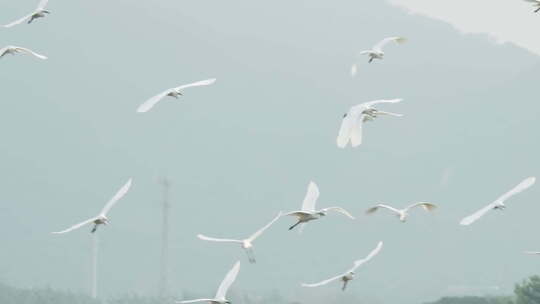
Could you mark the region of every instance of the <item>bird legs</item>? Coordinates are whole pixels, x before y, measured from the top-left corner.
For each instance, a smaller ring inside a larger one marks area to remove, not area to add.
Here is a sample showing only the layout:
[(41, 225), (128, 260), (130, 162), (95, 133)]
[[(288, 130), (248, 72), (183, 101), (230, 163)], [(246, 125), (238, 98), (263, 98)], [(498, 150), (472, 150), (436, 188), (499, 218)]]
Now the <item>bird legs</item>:
[(98, 223), (95, 223), (93, 229), (92, 228), (91, 233), (95, 233), (96, 232), (99, 225)]
[(257, 262), (256, 261), (253, 250), (252, 248), (246, 248), (245, 251), (248, 258), (249, 262), (253, 264)]
[(291, 230), (295, 228), (297, 226), (303, 222), (299, 221), (297, 222), (293, 225), (289, 227), (289, 230)]

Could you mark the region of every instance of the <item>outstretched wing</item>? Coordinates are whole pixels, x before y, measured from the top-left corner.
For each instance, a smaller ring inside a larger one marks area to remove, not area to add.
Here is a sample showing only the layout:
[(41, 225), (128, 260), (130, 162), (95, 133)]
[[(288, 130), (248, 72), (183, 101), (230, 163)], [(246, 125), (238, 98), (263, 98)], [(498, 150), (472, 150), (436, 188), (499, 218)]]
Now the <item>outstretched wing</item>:
[(523, 191), (532, 186), (535, 182), (535, 177), (529, 177), (523, 181), (515, 187), (506, 193), (501, 196), (496, 200), (490, 204), (470, 215), (461, 220), (460, 225), (469, 225), (473, 223), (484, 215), (496, 206), (508, 199), (512, 196)]
[(226, 276), (220, 285), (216, 294), (215, 298), (218, 299), (225, 299), (226, 294), (228, 290), (232, 284), (235, 280), (239, 272), (240, 266), (240, 261), (237, 261), (234, 265), (232, 269), (228, 272)]
[(238, 243), (242, 243), (242, 240), (229, 239), (225, 239), (208, 237), (204, 235), (200, 234), (198, 234), (197, 237), (202, 240), (208, 241), (221, 242), (229, 242)]
[(180, 90), (191, 87), (202, 86), (214, 84), (213, 83), (217, 80), (214, 78), (210, 79), (209, 79), (196, 82), (180, 86), (175, 88), (175, 90)]
[(356, 120), (354, 120), (352, 125), (350, 137), (352, 147), (358, 147), (362, 142), (362, 131), (364, 115), (360, 115)]
[(6, 28), (9, 28), (22, 23), (29, 19), (35, 13), (31, 13), (31, 14), (25, 16), (19, 19), (3, 26)]
[(250, 236), (248, 240), (253, 241), (257, 238), (267, 229), (282, 216), (282, 212), (279, 212), (277, 216), (267, 224), (263, 227)]
[(402, 101), (404, 99), (398, 98), (396, 99), (391, 99), (375, 100), (366, 102), (359, 105), (356, 107), (363, 106), (364, 108), (373, 106), (377, 104), (384, 103), (398, 103)]
[(366, 209), (366, 214), (371, 214), (375, 212), (380, 208), (388, 209), (389, 210), (395, 213), (399, 214), (400, 212), (399, 210), (395, 208), (388, 205), (382, 204), (377, 204), (376, 206), (372, 207), (367, 210)]
[(524, 180), (519, 184), (509, 191), (498, 198), (494, 203), (501, 203), (505, 201), (514, 195), (519, 193), (527, 189), (533, 185), (534, 185), (536, 178), (534, 177), (529, 177)]
[(302, 283), (301, 285), (304, 287), (316, 287), (328, 284), (329, 283), (337, 280), (343, 277), (343, 274), (341, 274), (339, 275), (326, 280), (316, 283), (309, 284), (307, 283)]
[(313, 181), (311, 181), (308, 186), (307, 192), (303, 201), (302, 207), (302, 211), (306, 211), (310, 212), (315, 211), (315, 205), (318, 198), (320, 194), (318, 187)]
[(16, 50), (27, 54), (32, 55), (40, 59), (44, 60), (49, 59), (46, 56), (39, 54), (29, 49), (21, 47), (16, 47)]
[(132, 181), (131, 177), (127, 182), (127, 183), (122, 186), (118, 191), (109, 201), (104, 207), (101, 212), (100, 214), (102, 215), (106, 215), (114, 205), (117, 202), (126, 194), (131, 186)]
[(163, 92), (152, 97), (146, 101), (137, 108), (137, 112), (142, 113), (149, 111), (152, 108), (162, 99), (174, 90), (172, 89), (167, 89), (167, 90)]
[(395, 42), (399, 44), (406, 42), (406, 39), (402, 37), (387, 37), (376, 44), (373, 48), (373, 50), (378, 52), (382, 52), (382, 48), (387, 44), (391, 42)]
[(406, 206), (406, 210), (409, 210), (416, 207), (420, 206), (426, 211), (430, 211), (434, 210), (437, 206), (431, 203), (425, 202), (417, 202), (419, 203), (415, 203), (407, 207)]
[(54, 234), (62, 234), (75, 230), (93, 222), (97, 219), (97, 217), (93, 217), (95, 218), (92, 218), (77, 224), (70, 227), (64, 230), (56, 232), (51, 232)]
[(352, 268), (348, 271), (351, 272), (355, 271), (358, 267), (372, 259), (375, 256), (379, 253), (382, 248), (383, 244), (383, 243), (381, 240), (377, 245), (375, 249), (374, 249), (363, 259), (358, 260), (354, 262), (354, 264), (353, 268)]
[(340, 213), (350, 218), (350, 219), (354, 219), (354, 217), (346, 210), (340, 207), (329, 207), (327, 208), (321, 209), (326, 212), (327, 211), (335, 211)]
[(345, 148), (350, 139), (352, 130), (354, 126), (354, 124), (355, 118), (351, 116), (353, 115), (348, 114), (344, 117), (343, 117), (342, 121), (336, 141), (338, 147), (341, 148)]

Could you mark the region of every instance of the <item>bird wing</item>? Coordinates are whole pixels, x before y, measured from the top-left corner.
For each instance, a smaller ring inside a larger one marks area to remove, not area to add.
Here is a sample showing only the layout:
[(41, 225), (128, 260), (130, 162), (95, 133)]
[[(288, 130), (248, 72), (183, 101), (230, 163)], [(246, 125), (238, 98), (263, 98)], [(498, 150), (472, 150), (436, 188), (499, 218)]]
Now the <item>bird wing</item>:
[(38, 58), (43, 60), (47, 59), (47, 57), (43, 55), (37, 53), (29, 49), (22, 47), (16, 47), (16, 50), (28, 54), (32, 55)]
[(400, 212), (399, 210), (395, 208), (388, 205), (382, 204), (377, 204), (376, 206), (372, 207), (367, 210), (366, 209), (366, 214), (371, 214), (375, 212), (380, 208), (388, 209), (389, 210), (395, 213), (399, 214)]
[(257, 238), (267, 229), (276, 221), (282, 216), (282, 212), (279, 212), (278, 215), (263, 227), (250, 236), (248, 240), (253, 241)]
[(202, 86), (213, 84), (216, 80), (215, 78), (211, 78), (213, 79), (209, 79), (196, 82), (180, 86), (175, 88), (175, 90), (180, 90), (191, 87)]
[(363, 120), (365, 115), (361, 115), (355, 120), (354, 120), (351, 128), (351, 132), (350, 136), (351, 144), (352, 147), (358, 147), (362, 142), (362, 134)]
[(41, 10), (44, 9), (49, 1), (50, 0), (41, 0), (37, 8), (37, 10)]
[(188, 300), (180, 301), (176, 301), (176, 303), (184, 304), (188, 303), (203, 302), (211, 302), (215, 300), (213, 299), (195, 299), (193, 300)]
[(381, 240), (374, 249), (363, 259), (358, 260), (354, 262), (354, 266), (347, 272), (352, 272), (356, 270), (358, 267), (372, 259), (375, 256), (379, 253), (382, 248), (383, 244), (383, 243)]
[(349, 113), (344, 117), (343, 117), (338, 136), (336, 141), (339, 148), (345, 148), (350, 139), (351, 133), (354, 126), (354, 117), (351, 116), (349, 111)]
[(437, 206), (431, 203), (427, 202), (419, 202), (417, 203), (411, 204), (410, 206), (406, 207), (406, 211), (407, 210), (420, 206), (426, 211), (430, 211), (434, 210)]
[(232, 269), (228, 272), (226, 276), (220, 285), (216, 294), (215, 298), (218, 299), (225, 299), (226, 294), (228, 290), (232, 284), (235, 280), (239, 272), (240, 266), (240, 261), (237, 261), (234, 265)]
[(340, 207), (328, 207), (328, 208), (321, 209), (326, 212), (327, 211), (335, 211), (340, 213), (350, 218), (350, 219), (354, 219), (354, 218), (349, 212), (344, 209)]
[(167, 89), (167, 90), (154, 96), (150, 98), (142, 104), (137, 108), (137, 112), (141, 113), (149, 111), (152, 108), (162, 99), (174, 90), (175, 89)]
[(376, 44), (373, 48), (373, 50), (378, 52), (382, 52), (382, 48), (388, 43), (393, 41), (399, 44), (406, 42), (406, 39), (402, 37), (387, 37)]
[(100, 213), (100, 214), (105, 216), (107, 214), (117, 201), (118, 201), (127, 193), (131, 186), (132, 181), (131, 177), (118, 191), (109, 201), (104, 207)]
[(300, 284), (304, 287), (316, 287), (328, 284), (329, 283), (337, 280), (343, 277), (344, 274), (341, 274), (339, 275), (326, 280), (316, 283), (310, 283), (312, 284), (305, 283)]
[(98, 217), (94, 217), (80, 223), (74, 225), (64, 230), (56, 232), (51, 232), (54, 234), (63, 234), (72, 231), (88, 224), (94, 222), (97, 218)]
[(536, 178), (534, 177), (529, 177), (524, 180), (519, 184), (509, 191), (498, 198), (494, 203), (501, 203), (505, 201), (510, 198), (510, 197), (523, 191), (534, 185)]
[(361, 106), (362, 106), (366, 108), (377, 104), (384, 103), (398, 103), (402, 101), (404, 99), (398, 98), (396, 99), (386, 99), (369, 101), (361, 104), (356, 107)]
[(310, 212), (315, 211), (315, 208), (316, 202), (320, 194), (318, 187), (313, 181), (311, 181), (308, 186), (307, 192), (303, 201), (301, 210)]
[(501, 196), (498, 199), (481, 209), (469, 216), (468, 216), (461, 220), (460, 225), (469, 225), (476, 221), (490, 210), (495, 206), (503, 202), (508, 199), (512, 196), (525, 190), (531, 186), (535, 183), (535, 177), (529, 177), (516, 186), (512, 189)]
[(198, 234), (197, 237), (202, 240), (208, 241), (221, 242), (227, 242), (242, 243), (242, 240), (228, 239), (215, 238), (204, 236), (206, 235)]
[(488, 205), (479, 210), (472, 214), (464, 218), (460, 221), (460, 225), (462, 225), (466, 226), (471, 224), (476, 221), (484, 215), (489, 211), (493, 209), (493, 208), (496, 204), (494, 203), (492, 203)]
[(31, 18), (31, 16), (35, 13), (31, 13), (19, 19), (3, 26), (6, 28), (9, 28), (22, 23), (26, 21), (27, 19)]

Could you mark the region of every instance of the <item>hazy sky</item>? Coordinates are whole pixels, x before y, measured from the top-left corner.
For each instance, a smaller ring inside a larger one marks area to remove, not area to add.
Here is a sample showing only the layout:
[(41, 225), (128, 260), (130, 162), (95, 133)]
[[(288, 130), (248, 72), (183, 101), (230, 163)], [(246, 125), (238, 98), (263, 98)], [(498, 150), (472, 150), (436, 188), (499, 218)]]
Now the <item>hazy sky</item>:
[[(8, 56), (0, 60), (1, 103), (0, 120), (0, 225), (1, 229), (0, 280), (18, 287), (36, 286), (89, 292), (91, 251), (90, 226), (63, 236), (49, 234), (95, 214), (127, 179), (133, 177), (132, 191), (110, 211), (111, 225), (100, 229), (99, 292), (102, 297), (124, 293), (156, 294), (159, 274), (160, 218), (158, 176), (167, 175), (172, 181), (170, 291), (179, 297), (184, 290), (204, 296), (212, 295), (223, 276), (237, 258), (243, 263), (234, 291), (255, 295), (276, 290), (295, 301), (321, 303), (328, 299), (357, 299), (361, 303), (419, 303), (453, 293), (510, 293), (515, 282), (535, 273), (540, 260), (522, 254), (522, 250), (540, 250), (537, 237), (540, 189), (538, 185), (512, 199), (507, 210), (491, 214), (467, 229), (458, 225), (459, 219), (498, 197), (523, 179), (540, 172), (538, 138), (540, 107), (537, 97), (540, 57), (512, 44), (497, 44), (485, 34), (465, 35), (446, 23), (414, 14), (382, 1), (279, 0), (264, 4), (252, 1), (98, 0), (94, 1), (50, 1), (51, 15), (34, 23), (0, 31), (1, 43), (25, 46), (50, 57), (46, 62), (25, 56)], [(335, 215), (309, 225), (302, 236), (286, 230), (294, 221), (288, 217), (277, 222), (256, 244), (257, 265), (249, 265), (240, 248), (198, 241), (197, 232), (218, 237), (242, 237), (261, 227), (279, 211), (298, 210), (310, 180), (316, 181), (321, 190), (320, 207), (338, 204), (350, 210), (359, 220), (353, 221)], [(400, 97), (405, 101), (383, 109), (405, 114), (404, 118), (382, 118), (365, 126), (364, 143), (359, 149), (338, 150), (335, 140), (343, 113), (354, 104), (374, 99)], [(306, 291), (299, 283), (321, 280), (349, 268), (353, 260), (363, 257), (380, 239), (386, 242), (381, 254), (363, 268), (344, 296), (336, 284)], [(403, 206), (416, 201), (430, 201), (441, 206), (434, 215), (415, 211), (405, 225), (385, 213), (365, 218), (363, 211), (377, 201)], [(147, 98), (170, 87), (216, 76), (216, 85), (189, 90), (181, 100), (165, 100), (147, 114), (137, 114), (134, 109)], [(359, 75), (353, 79), (347, 74), (356, 54), (383, 38), (396, 35), (408, 37), (407, 44), (387, 46), (385, 61), (367, 64), (367, 58), (359, 58)], [(33, 10), (37, 0), (0, 1), (0, 22), (8, 22)], [(516, 0), (517, 10), (507, 19), (515, 23), (532, 16), (531, 9)], [(494, 5), (482, 7), (470, 6), (471, 15), (485, 16), (496, 11)]]

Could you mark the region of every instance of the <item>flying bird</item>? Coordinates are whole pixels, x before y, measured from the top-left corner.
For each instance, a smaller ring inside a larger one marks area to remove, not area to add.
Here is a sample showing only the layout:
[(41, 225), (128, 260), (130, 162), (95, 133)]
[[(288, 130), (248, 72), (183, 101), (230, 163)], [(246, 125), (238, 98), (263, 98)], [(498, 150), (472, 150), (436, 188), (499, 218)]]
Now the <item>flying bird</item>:
[(537, 8), (533, 11), (536, 13), (540, 11), (540, 0), (524, 0), (528, 2), (533, 3), (533, 6)]
[(419, 202), (408, 206), (407, 207), (403, 209), (399, 209), (389, 206), (385, 204), (377, 204), (376, 206), (369, 208), (366, 212), (366, 214), (372, 214), (374, 213), (381, 208), (384, 209), (390, 210), (392, 212), (398, 217), (401, 222), (405, 222), (407, 218), (409, 215), (408, 211), (416, 207), (421, 207), (425, 210), (427, 211), (431, 211), (435, 209), (436, 205), (426, 202)]
[(240, 267), (240, 263), (238, 260), (234, 265), (232, 269), (228, 272), (226, 276), (220, 285), (216, 294), (213, 299), (209, 298), (198, 299), (192, 300), (176, 301), (176, 303), (184, 304), (184, 303), (207, 302), (214, 304), (230, 304), (231, 302), (226, 299), (226, 294), (228, 290), (232, 284), (235, 280), (239, 272)]
[(0, 58), (4, 57), (4, 56), (9, 54), (13, 55), (18, 54), (24, 54), (31, 55), (38, 58), (43, 60), (47, 59), (47, 57), (43, 55), (37, 53), (29, 49), (23, 47), (13, 46), (7, 46), (1, 49), (0, 50)]
[(206, 80), (200, 81), (184, 85), (178, 86), (180, 87), (172, 88), (168, 89), (161, 93), (152, 97), (146, 101), (138, 107), (137, 112), (141, 113), (149, 111), (152, 108), (162, 99), (167, 96), (173, 97), (178, 99), (179, 97), (183, 95), (182, 91), (187, 88), (191, 87), (204, 86), (213, 84), (217, 79), (208, 79)]
[(48, 0), (41, 0), (37, 7), (32, 13), (21, 18), (15, 21), (8, 24), (4, 25), (5, 28), (9, 28), (22, 23), (26, 21), (29, 25), (31, 23), (36, 19), (41, 18), (46, 16), (46, 14), (50, 14), (50, 11), (46, 10), (45, 8), (48, 2)]
[(197, 237), (202, 240), (209, 241), (220, 242), (231, 243), (235, 243), (240, 244), (245, 251), (248, 257), (250, 263), (256, 263), (255, 257), (253, 251), (253, 241), (256, 239), (276, 221), (283, 215), (280, 211), (279, 214), (272, 220), (263, 227), (257, 231), (247, 238), (242, 240), (228, 239), (215, 238), (206, 236), (198, 233)]
[(107, 218), (107, 214), (110, 210), (115, 204), (117, 202), (126, 194), (131, 186), (132, 180), (131, 177), (124, 186), (123, 185), (115, 195), (111, 198), (98, 215), (75, 225), (62, 231), (56, 232), (51, 232), (54, 234), (61, 234), (69, 232), (82, 227), (93, 222), (94, 226), (90, 233), (95, 233), (99, 225), (103, 224), (107, 225), (109, 223), (109, 219)]
[(382, 49), (385, 45), (391, 42), (394, 42), (398, 44), (402, 44), (402, 43), (406, 42), (406, 39), (402, 37), (389, 37), (382, 40), (375, 45), (371, 50), (367, 50), (360, 52), (360, 55), (368, 55), (369, 57), (369, 63), (370, 63), (375, 59), (381, 59), (381, 61), (384, 57), (384, 53)]
[(293, 216), (297, 217), (297, 222), (288, 229), (290, 230), (294, 229), (297, 225), (302, 224), (302, 225), (310, 221), (315, 220), (327, 215), (327, 211), (335, 211), (345, 215), (351, 219), (355, 219), (352, 215), (344, 209), (340, 207), (330, 207), (317, 210), (315, 208), (316, 203), (320, 193), (318, 187), (314, 182), (309, 182), (308, 189), (306, 195), (303, 201), (302, 210), (290, 212), (284, 215)]
[(402, 99), (391, 99), (389, 100), (376, 100), (367, 102), (351, 107), (348, 112), (344, 114), (337, 139), (337, 146), (340, 148), (345, 148), (350, 140), (350, 142), (352, 147), (358, 147), (362, 142), (362, 124), (369, 121), (372, 121), (380, 115), (385, 115), (397, 117), (401, 117), (404, 115), (389, 112), (381, 111), (373, 107), (376, 105), (383, 103), (397, 103), (402, 101)]
[(506, 208), (505, 201), (514, 195), (519, 193), (523, 191), (532, 186), (535, 182), (535, 177), (529, 177), (524, 180), (519, 184), (511, 190), (501, 196), (496, 200), (488, 205), (469, 216), (462, 219), (460, 223), (462, 225), (469, 225), (473, 223), (486, 214), (489, 210), (502, 210)]
[(302, 283), (302, 287), (316, 287), (320, 286), (325, 285), (334, 281), (339, 280), (343, 282), (342, 288), (343, 292), (346, 289), (348, 282), (354, 279), (356, 269), (362, 265), (370, 260), (379, 253), (383, 245), (381, 240), (377, 245), (375, 249), (370, 252), (365, 258), (355, 261), (352, 268), (343, 273), (339, 275), (323, 281), (316, 283), (310, 284)]

